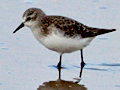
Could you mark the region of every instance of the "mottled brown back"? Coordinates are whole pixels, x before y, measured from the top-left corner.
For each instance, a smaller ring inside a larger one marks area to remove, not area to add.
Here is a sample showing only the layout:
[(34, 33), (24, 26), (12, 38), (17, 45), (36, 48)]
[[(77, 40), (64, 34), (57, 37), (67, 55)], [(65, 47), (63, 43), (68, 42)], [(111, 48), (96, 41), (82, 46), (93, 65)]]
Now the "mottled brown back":
[(83, 37), (92, 37), (106, 33), (111, 32), (116, 30), (114, 29), (102, 29), (94, 28), (87, 26), (72, 19), (66, 17), (60, 16), (46, 16), (46, 17), (42, 19), (42, 21), (43, 25), (42, 25), (44, 30), (45, 30), (46, 33), (50, 31), (46, 28), (49, 26), (53, 24), (54, 24), (56, 28), (61, 29), (59, 30), (66, 32), (63, 34), (71, 37), (79, 35)]

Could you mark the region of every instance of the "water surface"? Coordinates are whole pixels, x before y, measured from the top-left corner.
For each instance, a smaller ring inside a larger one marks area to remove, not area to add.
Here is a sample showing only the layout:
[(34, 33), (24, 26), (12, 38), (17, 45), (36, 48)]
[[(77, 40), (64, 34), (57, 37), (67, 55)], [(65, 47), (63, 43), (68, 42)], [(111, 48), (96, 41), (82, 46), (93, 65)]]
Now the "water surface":
[[(80, 1), (70, 0), (72, 1), (66, 0), (25, 0), (9, 1), (1, 1), (0, 10), (1, 14), (0, 15), (1, 19), (0, 20), (1, 24), (0, 29), (1, 30), (0, 37), (0, 90), (53, 90), (53, 89), (74, 90), (120, 90), (120, 56), (119, 58), (120, 52), (120, 48), (119, 50), (120, 42), (120, 37), (119, 33), (120, 27), (120, 22), (119, 18), (120, 14), (120, 9), (119, 0), (111, 0), (107, 1), (99, 0), (88, 0)], [(29, 29), (30, 28), (25, 27), (15, 34), (12, 33), (16, 28), (22, 21), (22, 15), (25, 10), (31, 7), (35, 7), (40, 8), (45, 11), (46, 14), (53, 15), (59, 15), (66, 16), (72, 18), (89, 26), (105, 28), (115, 28), (118, 30), (115, 32), (104, 35), (99, 36), (94, 39), (89, 46), (84, 49), (84, 61), (87, 63), (83, 69), (82, 76), (83, 77), (79, 78), (81, 68), (80, 65), (80, 53), (79, 51), (69, 54), (64, 54), (63, 57), (62, 64), (65, 68), (61, 70), (61, 75), (60, 73), (54, 66), (58, 64), (59, 58), (59, 54), (56, 53), (47, 49), (38, 42), (34, 37)]]

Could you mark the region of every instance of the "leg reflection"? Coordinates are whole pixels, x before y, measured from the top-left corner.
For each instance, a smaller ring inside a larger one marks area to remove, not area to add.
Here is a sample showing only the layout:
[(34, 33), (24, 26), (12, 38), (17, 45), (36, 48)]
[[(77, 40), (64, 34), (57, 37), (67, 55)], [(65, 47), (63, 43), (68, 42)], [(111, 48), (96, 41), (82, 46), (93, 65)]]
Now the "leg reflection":
[(84, 66), (85, 66), (85, 63), (83, 59), (83, 50), (81, 49), (80, 53), (81, 51), (81, 66), (80, 71), (79, 78), (73, 78), (77, 80), (75, 83), (79, 83), (81, 79)]
[(59, 74), (58, 79), (61, 79), (61, 68), (58, 68), (58, 70)]
[(83, 69), (85, 65), (86, 64), (81, 62), (80, 74), (79, 76), (81, 79), (82, 75)]
[(79, 73), (79, 78), (73, 78), (76, 80), (75, 83), (78, 84), (81, 80), (83, 69), (85, 65), (84, 63), (81, 63), (80, 74)]

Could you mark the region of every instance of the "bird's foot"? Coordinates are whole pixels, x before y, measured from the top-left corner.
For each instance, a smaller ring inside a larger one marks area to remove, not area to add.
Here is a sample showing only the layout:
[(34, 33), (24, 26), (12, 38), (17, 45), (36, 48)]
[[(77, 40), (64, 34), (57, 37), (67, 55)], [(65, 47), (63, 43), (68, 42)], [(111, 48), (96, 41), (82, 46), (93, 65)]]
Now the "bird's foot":
[(85, 61), (81, 62), (81, 67), (84, 67), (85, 66), (85, 62), (83, 62)]

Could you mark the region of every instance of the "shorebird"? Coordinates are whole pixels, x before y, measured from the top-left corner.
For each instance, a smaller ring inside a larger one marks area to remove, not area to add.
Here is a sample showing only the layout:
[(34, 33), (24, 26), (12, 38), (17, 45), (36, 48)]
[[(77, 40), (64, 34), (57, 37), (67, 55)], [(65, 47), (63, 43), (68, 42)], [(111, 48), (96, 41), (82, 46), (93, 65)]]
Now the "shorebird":
[(117, 30), (115, 29), (107, 29), (91, 27), (85, 25), (77, 21), (67, 17), (61, 16), (50, 15), (46, 15), (41, 9), (35, 8), (30, 8), (26, 10), (23, 15), (23, 22), (17, 27), (13, 33), (14, 33), (23, 27), (26, 26), (30, 28), (33, 34), (38, 41), (47, 48), (54, 51), (58, 52), (60, 55), (60, 57), (59, 62), (57, 66), (58, 68), (62, 66), (61, 65), (62, 55), (65, 53), (69, 53), (80, 50), (81, 52), (81, 65), (84, 65), (85, 63), (83, 59), (83, 48), (90, 44), (90, 43), (96, 36), (107, 33), (112, 32)]

